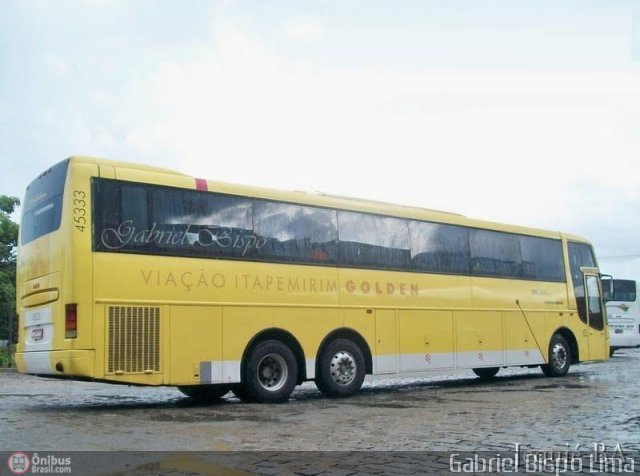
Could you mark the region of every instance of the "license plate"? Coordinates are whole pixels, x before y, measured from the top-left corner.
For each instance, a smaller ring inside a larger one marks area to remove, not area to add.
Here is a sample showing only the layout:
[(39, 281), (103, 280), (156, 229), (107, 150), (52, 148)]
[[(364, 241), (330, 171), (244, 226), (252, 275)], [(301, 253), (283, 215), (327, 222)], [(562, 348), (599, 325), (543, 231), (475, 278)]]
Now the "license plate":
[(31, 337), (33, 341), (39, 341), (43, 339), (44, 335), (44, 330), (43, 328), (39, 328), (37, 329), (33, 329), (31, 332)]
[(615, 329), (615, 334), (619, 334), (623, 333), (623, 329)]

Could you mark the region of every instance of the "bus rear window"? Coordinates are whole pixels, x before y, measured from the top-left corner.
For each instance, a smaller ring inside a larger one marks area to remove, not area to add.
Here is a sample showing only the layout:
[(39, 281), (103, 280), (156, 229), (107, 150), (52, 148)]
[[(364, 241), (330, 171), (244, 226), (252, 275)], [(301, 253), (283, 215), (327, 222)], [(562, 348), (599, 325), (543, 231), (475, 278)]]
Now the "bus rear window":
[(68, 159), (55, 165), (43, 173), (28, 186), (26, 191), (20, 232), (21, 236), (21, 244), (24, 245), (42, 236), (58, 229), (60, 225), (62, 210), (62, 200), (69, 161)]

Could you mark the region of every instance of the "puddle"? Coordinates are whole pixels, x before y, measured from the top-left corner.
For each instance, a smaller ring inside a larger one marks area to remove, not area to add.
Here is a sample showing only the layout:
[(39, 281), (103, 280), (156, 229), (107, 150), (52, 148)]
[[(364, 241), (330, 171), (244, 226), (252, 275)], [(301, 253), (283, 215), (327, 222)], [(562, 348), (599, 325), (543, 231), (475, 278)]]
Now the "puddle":
[(555, 384), (540, 385), (534, 386), (531, 390), (545, 390), (566, 389), (582, 389), (591, 388), (587, 385), (574, 383), (560, 383)]

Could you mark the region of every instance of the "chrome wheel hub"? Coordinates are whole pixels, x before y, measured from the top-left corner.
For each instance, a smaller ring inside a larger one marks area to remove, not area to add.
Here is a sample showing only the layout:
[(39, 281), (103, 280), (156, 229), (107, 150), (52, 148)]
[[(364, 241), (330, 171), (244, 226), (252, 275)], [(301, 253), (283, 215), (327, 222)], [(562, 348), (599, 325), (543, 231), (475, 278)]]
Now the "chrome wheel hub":
[(276, 391), (283, 387), (288, 377), (288, 367), (283, 357), (277, 354), (272, 353), (263, 357), (258, 366), (257, 373), (258, 381), (263, 388), (270, 391)]
[(357, 367), (355, 359), (352, 354), (346, 351), (340, 351), (332, 357), (330, 364), (330, 370), (332, 379), (337, 383), (341, 385), (348, 385), (356, 379)]
[(559, 369), (564, 368), (567, 364), (568, 357), (566, 348), (560, 343), (556, 343), (552, 349), (551, 358), (555, 367)]

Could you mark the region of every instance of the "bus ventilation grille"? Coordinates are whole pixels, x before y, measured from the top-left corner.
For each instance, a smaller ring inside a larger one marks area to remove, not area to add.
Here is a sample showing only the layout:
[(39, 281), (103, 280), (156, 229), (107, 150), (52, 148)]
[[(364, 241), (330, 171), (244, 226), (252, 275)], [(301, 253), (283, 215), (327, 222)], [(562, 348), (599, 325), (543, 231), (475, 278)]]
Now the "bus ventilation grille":
[(108, 311), (108, 353), (107, 372), (119, 374), (126, 373), (151, 373), (160, 371), (160, 307), (109, 306)]

